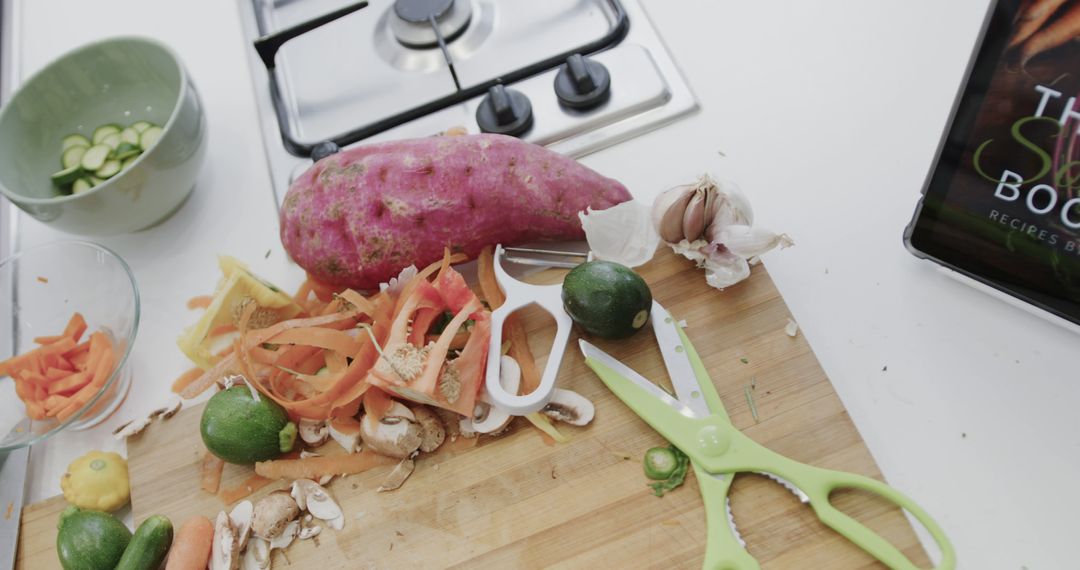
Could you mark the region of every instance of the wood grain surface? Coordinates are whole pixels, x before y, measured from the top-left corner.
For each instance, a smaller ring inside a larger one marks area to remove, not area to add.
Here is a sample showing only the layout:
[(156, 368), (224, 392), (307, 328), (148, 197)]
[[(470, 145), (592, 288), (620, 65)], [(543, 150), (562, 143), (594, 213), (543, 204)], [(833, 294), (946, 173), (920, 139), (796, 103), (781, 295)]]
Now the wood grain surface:
[[(376, 493), (389, 467), (333, 480), (329, 488), (346, 512), (346, 526), (341, 532), (327, 529), (315, 540), (299, 542), (275, 556), (275, 567), (310, 568), (542, 568), (698, 568), (704, 551), (705, 517), (694, 476), (682, 487), (662, 498), (653, 497), (642, 474), (641, 457), (646, 449), (665, 442), (611, 394), (584, 364), (572, 337), (559, 377), (559, 385), (585, 395), (596, 404), (596, 420), (588, 427), (558, 426), (572, 442), (552, 445), (519, 418), (506, 436), (483, 439), (475, 448), (454, 452), (444, 450), (418, 459), (416, 473), (396, 492)], [(880, 478), (880, 473), (802, 334), (792, 338), (783, 331), (790, 314), (763, 266), (756, 266), (750, 279), (722, 292), (707, 287), (701, 271), (665, 250), (640, 270), (658, 300), (688, 325), (687, 332), (699, 351), (736, 426), (757, 441), (796, 460)], [(878, 568), (873, 559), (816, 520), (811, 510), (774, 482), (757, 475), (739, 475), (730, 498), (739, 530), (763, 568)], [(134, 519), (138, 522), (152, 514), (167, 514), (177, 525), (194, 513), (212, 518), (225, 507), (217, 497), (199, 490), (199, 462), (203, 449), (198, 433), (199, 407), (151, 427), (128, 443)], [(833, 498), (838, 507), (886, 537), (922, 567), (930, 564), (902, 512), (872, 496), (843, 492)], [(646, 332), (624, 341), (596, 343), (647, 377), (670, 387), (653, 335)], [(539, 356), (548, 353), (554, 322), (538, 311), (527, 314), (530, 343)], [(55, 557), (31, 536), (19, 552), (24, 568), (50, 568), (38, 558)], [(46, 504), (29, 506), (25, 525), (44, 533), (56, 523)], [(253, 472), (250, 468), (226, 466), (222, 487), (238, 486)], [(754, 420), (745, 392), (750, 385), (759, 418)], [(532, 280), (556, 282), (562, 275), (550, 271)], [(259, 490), (253, 498), (285, 485), (282, 481)]]

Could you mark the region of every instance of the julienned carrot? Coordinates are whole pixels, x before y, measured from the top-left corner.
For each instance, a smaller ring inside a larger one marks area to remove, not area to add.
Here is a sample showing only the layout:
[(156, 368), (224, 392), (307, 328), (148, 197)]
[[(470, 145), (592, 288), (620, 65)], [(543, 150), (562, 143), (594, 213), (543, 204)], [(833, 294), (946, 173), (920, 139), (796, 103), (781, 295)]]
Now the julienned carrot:
[(207, 451), (204, 455), (201, 464), (201, 488), (205, 491), (212, 494), (216, 494), (219, 489), (224, 466), (224, 461)]
[(210, 520), (203, 516), (197, 515), (189, 518), (179, 528), (172, 543), (167, 561), (164, 570), (203, 570), (207, 568), (213, 545), (214, 527)]
[(261, 462), (256, 463), (255, 470), (258, 475), (271, 479), (283, 479), (292, 480), (304, 478), (309, 479), (317, 479), (323, 475), (338, 474), (351, 474), (360, 473), (379, 466), (396, 464), (399, 460), (394, 458), (378, 454), (365, 447), (360, 453), (341, 454), (311, 457), (300, 459), (286, 459)]
[(1021, 64), (1025, 64), (1037, 55), (1062, 45), (1080, 35), (1080, 4), (1075, 4), (1064, 9), (1064, 11), (1045, 27), (1036, 32), (1021, 45), (1020, 52)]
[(207, 309), (213, 301), (214, 297), (209, 295), (199, 295), (188, 300), (186, 305), (188, 309)]
[(172, 383), (171, 390), (175, 393), (179, 394), (189, 385), (203, 375), (204, 371), (197, 367), (188, 370), (182, 374)]
[(82, 409), (101, 388), (113, 370), (115, 359), (110, 341), (104, 333), (94, 332), (89, 341), (78, 344), (88, 325), (81, 314), (75, 312), (60, 335), (39, 337), (34, 340), (41, 346), (0, 363), (0, 375), (11, 375), (15, 382), (16, 394), (23, 402), (30, 417), (38, 421), (52, 416), (63, 421)]

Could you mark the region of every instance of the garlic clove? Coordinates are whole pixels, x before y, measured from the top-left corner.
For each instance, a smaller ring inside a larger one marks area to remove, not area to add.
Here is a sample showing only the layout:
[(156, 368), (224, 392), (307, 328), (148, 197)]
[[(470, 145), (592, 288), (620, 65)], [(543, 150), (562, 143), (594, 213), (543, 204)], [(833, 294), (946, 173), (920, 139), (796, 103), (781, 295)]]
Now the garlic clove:
[(714, 245), (703, 262), (705, 270), (706, 282), (714, 288), (722, 289), (734, 285), (750, 276), (750, 268), (746, 259), (728, 251), (722, 246)]
[(652, 209), (652, 216), (653, 224), (663, 241), (675, 244), (683, 238), (683, 219), (688, 204), (695, 192), (695, 186), (686, 185), (673, 188), (662, 193), (654, 201)]
[(685, 239), (693, 241), (701, 237), (705, 230), (707, 221), (706, 216), (705, 204), (706, 200), (706, 192), (701, 189), (697, 189), (692, 194), (683, 213), (682, 228)]
[(786, 248), (795, 244), (786, 234), (778, 234), (767, 229), (755, 228), (745, 225), (731, 225), (718, 232), (716, 243), (722, 244), (728, 251), (746, 259), (759, 256), (777, 247)]

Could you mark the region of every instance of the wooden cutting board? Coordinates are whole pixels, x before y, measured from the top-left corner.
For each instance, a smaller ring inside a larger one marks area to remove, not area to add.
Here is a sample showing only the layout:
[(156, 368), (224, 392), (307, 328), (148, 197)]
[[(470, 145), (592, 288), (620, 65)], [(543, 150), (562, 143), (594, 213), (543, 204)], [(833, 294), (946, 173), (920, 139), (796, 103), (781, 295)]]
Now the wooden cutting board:
[[(682, 488), (657, 499), (646, 486), (640, 462), (645, 449), (665, 442), (609, 392), (586, 366), (572, 338), (559, 377), (559, 385), (580, 392), (596, 404), (596, 420), (588, 427), (558, 426), (572, 441), (551, 446), (520, 418), (507, 436), (482, 440), (476, 448), (421, 457), (414, 475), (396, 492), (376, 493), (389, 467), (334, 480), (328, 487), (346, 512), (344, 531), (325, 530), (316, 541), (297, 542), (285, 553), (294, 568), (362, 568), (435, 567), (698, 568), (702, 562), (706, 517), (693, 475)], [(783, 331), (790, 314), (763, 266), (756, 266), (749, 280), (722, 292), (707, 287), (700, 269), (665, 250), (640, 270), (658, 300), (688, 325), (687, 331), (704, 360), (735, 425), (757, 441), (796, 460), (881, 478), (879, 471), (802, 334), (792, 338)], [(730, 499), (739, 530), (763, 568), (875, 568), (877, 562), (823, 525), (788, 491), (759, 475), (738, 476)], [(213, 517), (225, 507), (218, 498), (199, 490), (199, 462), (203, 449), (198, 435), (199, 407), (151, 427), (128, 443), (134, 517), (137, 522), (152, 514), (166, 514), (178, 525), (191, 514)], [(902, 512), (873, 497), (844, 491), (835, 496), (836, 505), (891, 540), (917, 564), (930, 564)], [(653, 336), (646, 332), (624, 341), (596, 343), (646, 376), (670, 386)], [(525, 317), (532, 347), (539, 356), (548, 353), (554, 321), (535, 310)], [(250, 468), (226, 467), (222, 488), (240, 485), (251, 473)], [(532, 281), (557, 282), (563, 274), (549, 271)], [(750, 387), (759, 418), (754, 420), (745, 391)], [(285, 482), (263, 488), (252, 497), (262, 496)], [(278, 554), (275, 567), (285, 566), (285, 558)]]

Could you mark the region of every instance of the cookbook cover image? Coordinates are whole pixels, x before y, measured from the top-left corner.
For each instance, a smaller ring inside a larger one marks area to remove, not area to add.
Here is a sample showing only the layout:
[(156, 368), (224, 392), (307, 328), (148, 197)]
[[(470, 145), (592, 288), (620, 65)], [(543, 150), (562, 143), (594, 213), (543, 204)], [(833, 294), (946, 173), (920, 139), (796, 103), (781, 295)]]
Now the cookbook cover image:
[(921, 217), (911, 238), (915, 247), (960, 268), (1002, 284), (1040, 304), (1075, 315), (1080, 301), (1080, 37), (1080, 0), (1015, 0), (999, 4), (986, 32), (985, 39), (923, 203)]

